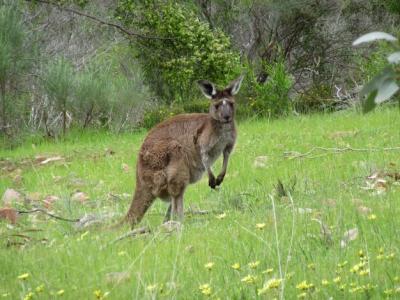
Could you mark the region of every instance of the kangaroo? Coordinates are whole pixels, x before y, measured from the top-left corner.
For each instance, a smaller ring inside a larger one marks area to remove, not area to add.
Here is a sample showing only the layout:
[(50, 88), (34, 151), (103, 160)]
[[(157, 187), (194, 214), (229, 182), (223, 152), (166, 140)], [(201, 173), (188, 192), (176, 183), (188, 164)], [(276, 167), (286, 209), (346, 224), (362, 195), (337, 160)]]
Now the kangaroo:
[[(236, 129), (234, 120), (235, 112), (235, 102), (234, 97), (239, 91), (243, 78), (242, 76), (233, 81), (224, 90), (217, 90), (214, 84), (205, 80), (199, 80), (197, 83), (205, 97), (211, 100), (209, 113), (180, 114), (159, 124), (150, 130), (141, 147), (138, 157), (136, 169), (136, 190), (125, 220), (133, 227), (140, 222), (146, 212), (157, 197), (162, 200), (170, 203), (165, 216), (164, 222), (170, 221), (172, 213), (173, 218), (182, 221), (183, 217), (183, 196), (187, 186), (200, 180), (204, 172), (207, 171), (210, 186), (213, 190), (222, 183), (227, 169), (229, 157), (236, 140)], [(221, 172), (216, 178), (210, 168), (221, 154), (223, 154), (223, 163)]]

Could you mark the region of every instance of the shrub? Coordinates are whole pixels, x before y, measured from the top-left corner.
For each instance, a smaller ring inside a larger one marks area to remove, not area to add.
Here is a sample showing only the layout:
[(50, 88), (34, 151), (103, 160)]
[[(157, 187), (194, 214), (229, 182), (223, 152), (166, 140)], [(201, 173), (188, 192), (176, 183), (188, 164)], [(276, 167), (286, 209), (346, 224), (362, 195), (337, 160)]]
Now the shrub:
[(240, 55), (232, 50), (229, 38), (221, 30), (211, 30), (207, 23), (199, 20), (195, 13), (190, 8), (176, 2), (159, 0), (150, 1), (142, 0), (121, 0), (116, 11), (117, 18), (121, 20), (127, 25), (142, 29), (144, 35), (161, 37), (158, 39), (137, 40), (133, 46), (144, 73), (145, 81), (157, 96), (169, 104), (177, 101), (182, 103), (188, 99), (192, 99), (198, 93), (193, 87), (193, 81), (200, 79), (206, 79), (218, 84), (225, 83), (240, 74)]
[(264, 70), (268, 77), (264, 83), (259, 81), (253, 69), (248, 66), (248, 74), (246, 75), (244, 84), (240, 98), (241, 102), (238, 106), (238, 114), (239, 118), (254, 117), (277, 117), (287, 115), (291, 110), (292, 105), (289, 96), (289, 92), (293, 84), (292, 76), (286, 71), (285, 65), (283, 60), (279, 60), (275, 63), (264, 65)]

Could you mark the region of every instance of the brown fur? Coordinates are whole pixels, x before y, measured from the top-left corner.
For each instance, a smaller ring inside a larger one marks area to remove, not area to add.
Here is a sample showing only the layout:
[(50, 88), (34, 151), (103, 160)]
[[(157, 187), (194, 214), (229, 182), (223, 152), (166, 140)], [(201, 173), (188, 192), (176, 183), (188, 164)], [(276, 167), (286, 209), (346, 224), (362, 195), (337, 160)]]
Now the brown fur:
[[(157, 197), (170, 203), (166, 216), (166, 220), (170, 220), (171, 214), (175, 217), (183, 218), (183, 196), (187, 185), (195, 182), (201, 179), (203, 173), (207, 171), (209, 178), (209, 184), (212, 189), (221, 184), (225, 175), (230, 152), (232, 151), (236, 138), (236, 130), (234, 120), (234, 100), (233, 96), (239, 89), (242, 78), (241, 76), (225, 89), (221, 91), (217, 91), (212, 83), (204, 81), (198, 83), (206, 96), (211, 99), (210, 114), (182, 114), (169, 119), (159, 124), (150, 131), (142, 144), (138, 157), (136, 172), (136, 187), (135, 194), (125, 219), (134, 227), (142, 218)], [(211, 166), (222, 153), (224, 157), (223, 168), (216, 179), (211, 170)]]

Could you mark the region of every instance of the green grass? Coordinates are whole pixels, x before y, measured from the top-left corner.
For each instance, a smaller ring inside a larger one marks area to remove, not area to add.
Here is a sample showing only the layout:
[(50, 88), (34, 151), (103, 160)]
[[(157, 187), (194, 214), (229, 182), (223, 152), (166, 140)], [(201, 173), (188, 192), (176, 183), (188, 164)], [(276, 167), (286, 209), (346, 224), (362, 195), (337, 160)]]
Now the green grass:
[[(107, 299), (205, 299), (199, 285), (209, 284), (212, 298), (230, 299), (279, 298), (284, 283), (283, 298), (293, 299), (299, 296), (316, 299), (379, 299), (390, 296), (400, 297), (399, 264), (400, 186), (387, 176), (387, 190), (382, 194), (362, 189), (366, 184), (366, 177), (379, 170), (393, 174), (400, 171), (399, 150), (347, 151), (340, 153), (318, 150), (303, 158), (285, 157), (284, 153), (290, 151), (305, 153), (314, 147), (371, 149), (400, 146), (400, 116), (397, 110), (384, 109), (367, 115), (350, 112), (290, 118), (271, 122), (260, 120), (240, 124), (237, 145), (231, 159), (227, 176), (219, 191), (210, 190), (206, 178), (189, 187), (185, 195), (185, 207), (211, 211), (206, 215), (187, 215), (181, 232), (167, 234), (158, 229), (166, 209), (166, 204), (158, 200), (141, 223), (154, 231), (149, 235), (110, 243), (128, 228), (115, 231), (94, 228), (89, 231), (76, 231), (70, 223), (23, 215), (14, 229), (0, 222), (0, 295), (9, 294), (5, 299), (22, 299), (32, 290), (34, 299), (95, 299), (94, 291), (109, 292)], [(145, 133), (114, 135), (108, 133), (72, 134), (64, 142), (29, 144), (11, 151), (0, 150), (0, 158), (6, 158), (23, 172), (21, 183), (12, 181), (17, 171), (0, 171), (0, 195), (9, 187), (28, 194), (36, 191), (43, 197), (53, 195), (60, 197), (53, 210), (56, 214), (72, 218), (88, 213), (115, 212), (122, 216), (126, 211), (131, 199), (123, 193), (133, 194), (135, 180), (134, 169), (137, 153)], [(41, 166), (33, 163), (35, 155), (62, 155), (66, 160)], [(284, 278), (278, 289), (270, 289), (258, 297), (257, 292), (270, 278)], [(351, 228), (358, 228), (359, 236), (345, 247), (339, 246), (344, 233)], [(286, 188), (296, 182), (290, 197), (279, 197), (275, 189), (279, 178)], [(131, 278), (119, 283), (106, 281), (109, 272), (128, 272)], [(88, 194), (89, 200), (82, 204), (71, 201), (71, 194), (78, 189)], [(20, 246), (7, 245), (7, 241), (21, 241), (14, 233), (22, 233), (36, 238)], [(253, 164), (257, 156), (268, 156), (265, 168), (255, 168)], [(304, 290), (295, 287), (304, 280), (315, 285)], [(366, 263), (356, 274), (349, 271), (361, 261)], [(254, 283), (241, 282), (248, 275), (257, 276)], [(332, 232), (322, 235), (320, 221)], [(249, 268), (248, 262), (260, 261), (256, 269)], [(361, 205), (372, 210), (366, 213), (359, 211)], [(26, 280), (17, 279), (23, 273), (30, 274)], [(34, 290), (43, 283), (45, 289), (39, 293)], [(240, 270), (231, 269), (234, 262), (241, 265)], [(215, 263), (210, 271), (204, 265), (210, 262)], [(256, 229), (257, 223), (266, 223), (263, 229)], [(109, 197), (109, 193), (121, 195), (120, 199)], [(121, 164), (129, 164), (130, 170), (124, 171)], [(105, 155), (110, 148), (115, 154)], [(226, 218), (217, 218), (224, 211)], [(28, 232), (31, 227), (41, 231)], [(64, 289), (62, 297), (55, 294)], [(311, 209), (304, 214), (300, 209)], [(220, 161), (213, 169), (219, 169)]]

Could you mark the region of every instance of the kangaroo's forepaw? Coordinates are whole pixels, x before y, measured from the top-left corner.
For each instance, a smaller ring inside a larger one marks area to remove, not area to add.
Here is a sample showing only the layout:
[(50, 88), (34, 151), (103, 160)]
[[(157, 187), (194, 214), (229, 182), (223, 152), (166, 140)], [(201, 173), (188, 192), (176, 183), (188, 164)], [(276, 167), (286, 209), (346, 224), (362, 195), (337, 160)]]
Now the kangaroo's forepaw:
[(209, 179), (209, 186), (213, 189), (215, 189), (216, 185), (217, 186), (215, 177), (214, 176), (210, 176)]

